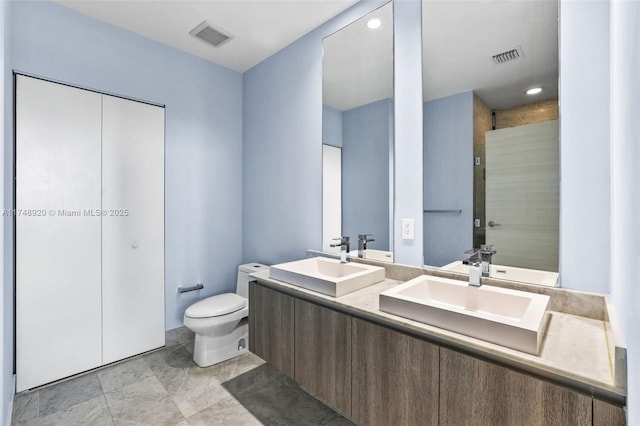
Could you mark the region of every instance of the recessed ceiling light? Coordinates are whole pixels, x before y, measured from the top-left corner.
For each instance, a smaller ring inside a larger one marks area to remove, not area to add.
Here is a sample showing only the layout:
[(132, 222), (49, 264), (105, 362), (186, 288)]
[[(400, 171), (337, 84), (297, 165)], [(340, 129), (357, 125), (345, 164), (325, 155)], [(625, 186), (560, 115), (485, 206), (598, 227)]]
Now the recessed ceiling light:
[(528, 95), (535, 95), (541, 93), (543, 89), (539, 87), (535, 87), (537, 88), (532, 88), (527, 90), (526, 93)]
[(380, 28), (381, 24), (381, 20), (378, 18), (371, 18), (367, 23), (367, 27), (371, 29), (375, 29)]

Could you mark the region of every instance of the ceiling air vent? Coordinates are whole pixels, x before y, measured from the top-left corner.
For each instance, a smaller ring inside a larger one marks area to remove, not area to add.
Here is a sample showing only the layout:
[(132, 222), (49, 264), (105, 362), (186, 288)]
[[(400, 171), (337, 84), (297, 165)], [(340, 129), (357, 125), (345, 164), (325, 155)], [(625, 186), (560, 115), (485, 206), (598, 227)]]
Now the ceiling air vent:
[(519, 46), (515, 48), (492, 56), (493, 62), (497, 64), (502, 64), (507, 62), (511, 62), (516, 60), (523, 56), (522, 50)]
[(233, 35), (227, 33), (223, 30), (211, 24), (204, 20), (202, 23), (189, 32), (190, 34), (195, 37), (217, 48), (224, 44), (233, 38)]

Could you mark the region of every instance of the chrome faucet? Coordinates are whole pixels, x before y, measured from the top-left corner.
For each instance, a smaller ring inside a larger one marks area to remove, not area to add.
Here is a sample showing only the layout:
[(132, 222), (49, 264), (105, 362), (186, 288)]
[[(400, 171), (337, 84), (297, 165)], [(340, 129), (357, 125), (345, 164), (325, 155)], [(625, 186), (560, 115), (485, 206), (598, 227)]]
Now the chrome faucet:
[(462, 263), (467, 263), (469, 267), (469, 286), (479, 287), (482, 285), (481, 280), (482, 271), (480, 250), (471, 249), (464, 252), (470, 257), (466, 259)]
[(330, 247), (341, 247), (341, 263), (347, 263), (348, 261), (348, 255), (350, 251), (350, 238), (347, 236), (342, 236), (344, 237), (333, 238), (333, 240), (338, 241), (340, 242), (335, 244), (330, 244)]
[(375, 239), (368, 237), (372, 237), (372, 235), (368, 234), (359, 234), (358, 237), (358, 257), (360, 258), (364, 258), (365, 256), (365, 252), (367, 248), (367, 243), (375, 241)]
[(477, 260), (470, 261), (469, 266), (469, 285), (475, 287), (479, 287), (482, 285), (481, 278), (481, 264)]
[(465, 251), (465, 254), (470, 254), (469, 258), (465, 259), (462, 263), (467, 263), (471, 266), (477, 264), (481, 267), (481, 275), (484, 277), (490, 277), (490, 267), (492, 260), (492, 256), (497, 253), (493, 248), (493, 245), (483, 245), (477, 250), (473, 249)]

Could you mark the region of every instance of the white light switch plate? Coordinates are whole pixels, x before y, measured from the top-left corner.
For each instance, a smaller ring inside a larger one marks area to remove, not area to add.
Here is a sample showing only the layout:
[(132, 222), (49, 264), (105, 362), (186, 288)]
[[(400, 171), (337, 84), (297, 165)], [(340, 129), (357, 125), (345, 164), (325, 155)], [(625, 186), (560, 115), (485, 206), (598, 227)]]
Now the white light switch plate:
[(402, 221), (402, 239), (406, 240), (410, 240), (414, 239), (414, 219), (412, 218), (403, 218)]

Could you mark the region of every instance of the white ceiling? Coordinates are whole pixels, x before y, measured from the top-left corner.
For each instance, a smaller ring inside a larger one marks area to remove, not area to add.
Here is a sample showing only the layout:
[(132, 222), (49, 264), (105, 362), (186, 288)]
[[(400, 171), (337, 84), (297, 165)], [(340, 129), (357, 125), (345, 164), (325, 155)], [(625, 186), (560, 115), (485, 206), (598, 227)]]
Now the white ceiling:
[[(234, 70), (244, 72), (354, 4), (359, 0), (142, 0), (54, 0), (59, 4), (127, 30)], [(233, 35), (234, 39), (216, 49), (192, 36), (188, 32), (205, 20)]]
[[(558, 97), (558, 0), (422, 0), (423, 74), (423, 97), (425, 101), (473, 90), (492, 108), (498, 109)], [(352, 5), (359, 0), (54, 0), (60, 4), (132, 32), (240, 72), (247, 70)], [(392, 39), (380, 32), (376, 35), (366, 28), (362, 19), (326, 39), (324, 49), (339, 50), (328, 69), (333, 70), (326, 80), (333, 88), (324, 88), (325, 102), (341, 110), (347, 109), (392, 96), (393, 85), (391, 47)], [(234, 39), (217, 49), (191, 36), (188, 32), (205, 20), (234, 35)], [(497, 65), (492, 62), (492, 55), (520, 46), (525, 56), (515, 62)], [(544, 87), (544, 92), (534, 98), (523, 95), (526, 89), (538, 85)], [(371, 13), (384, 15), (383, 19), (390, 21), (389, 5)], [(390, 31), (393, 23), (385, 22), (382, 28)], [(354, 54), (354, 45), (362, 46), (359, 55)]]

